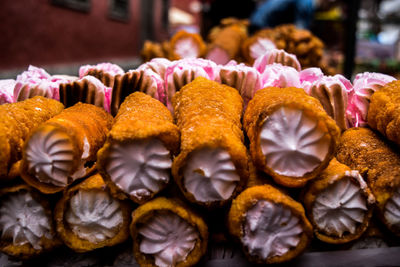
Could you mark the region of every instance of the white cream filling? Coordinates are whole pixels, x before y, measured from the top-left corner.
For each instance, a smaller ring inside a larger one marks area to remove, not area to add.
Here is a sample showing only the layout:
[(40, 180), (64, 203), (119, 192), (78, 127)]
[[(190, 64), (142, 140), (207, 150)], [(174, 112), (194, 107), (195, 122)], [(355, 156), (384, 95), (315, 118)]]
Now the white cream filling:
[(26, 191), (22, 191), (10, 194), (3, 199), (0, 204), (0, 224), (1, 240), (12, 240), (14, 246), (19, 246), (29, 244), (35, 249), (38, 250), (42, 249), (41, 242), (41, 238), (45, 237), (48, 239), (52, 239), (51, 228), (51, 221), (42, 205), (32, 198), (31, 194)]
[(292, 248), (296, 247), (300, 241), (300, 235), (302, 234), (303, 230), (299, 222), (299, 218), (293, 215), (290, 209), (287, 208), (280, 204), (272, 203), (266, 200), (259, 200), (252, 208), (247, 211), (245, 220), (243, 226), (243, 236), (241, 239), (242, 243), (247, 249), (250, 255), (259, 257), (264, 260), (271, 257), (284, 255), (286, 253)]
[(206, 58), (215, 62), (215, 63), (223, 65), (229, 62), (230, 58), (231, 59), (227, 51), (217, 46), (217, 47), (212, 48), (208, 53)]
[(399, 187), (392, 196), (387, 202), (384, 209), (384, 217), (387, 222), (392, 226), (396, 228), (400, 228), (400, 187)]
[(65, 187), (73, 180), (83, 177), (88, 169), (83, 165), (86, 163), (85, 159), (89, 156), (90, 146), (86, 137), (84, 137), (84, 144), (82, 158), (80, 165), (77, 171), (71, 175), (73, 159), (73, 146), (67, 134), (58, 130), (54, 130), (52, 131), (38, 131), (31, 137), (26, 147), (26, 156), (28, 163), (29, 172), (33, 174), (40, 182), (52, 184), (58, 186)]
[(175, 43), (175, 53), (179, 55), (182, 59), (185, 58), (197, 58), (199, 54), (199, 50), (198, 45), (194, 42), (192, 38), (182, 38)]
[(65, 214), (66, 221), (71, 229), (79, 238), (87, 240), (92, 243), (97, 243), (112, 238), (117, 235), (119, 229), (123, 222), (123, 217), (119, 202), (111, 197), (108, 193), (101, 190), (80, 190), (70, 199), (68, 208)]
[(278, 174), (293, 177), (301, 177), (317, 168), (325, 158), (329, 150), (330, 140), (326, 133), (318, 127), (318, 121), (314, 118), (307, 115), (301, 110), (285, 107), (281, 107), (268, 117), (262, 126), (260, 134), (260, 141), (261, 149), (266, 161), (266, 165)]
[(318, 230), (327, 234), (342, 237), (345, 232), (353, 234), (356, 232), (357, 228), (364, 220), (365, 215), (368, 210), (367, 205), (367, 198), (363, 195), (362, 190), (359, 185), (356, 185), (348, 176), (332, 184), (323, 191), (316, 197), (312, 210), (312, 216), (319, 229)]
[(235, 189), (240, 178), (236, 171), (235, 167), (228, 152), (226, 150), (219, 148), (204, 148), (193, 151), (189, 156), (187, 163), (184, 168), (183, 173), (184, 177), (183, 182), (185, 187), (194, 197), (198, 201), (203, 202), (227, 200), (231, 197)]
[(272, 49), (276, 49), (276, 47), (274, 43), (269, 39), (265, 38), (258, 38), (256, 42), (252, 45), (250, 47), (250, 56), (254, 59), (256, 59), (261, 56), (265, 54), (268, 50)]
[(135, 141), (125, 144), (113, 144), (110, 150), (106, 167), (106, 171), (110, 176), (112, 181), (124, 192), (140, 200), (148, 197), (153, 193), (159, 192), (169, 181), (172, 162), (169, 150), (164, 145), (160, 140), (154, 138), (152, 139)]
[(139, 247), (141, 253), (153, 255), (155, 259), (155, 264), (158, 266), (175, 266), (180, 262), (185, 260), (188, 255), (194, 248), (199, 235), (196, 229), (176, 214), (168, 211), (159, 211), (154, 214), (142, 227), (138, 229), (138, 232), (141, 237), (140, 248)]

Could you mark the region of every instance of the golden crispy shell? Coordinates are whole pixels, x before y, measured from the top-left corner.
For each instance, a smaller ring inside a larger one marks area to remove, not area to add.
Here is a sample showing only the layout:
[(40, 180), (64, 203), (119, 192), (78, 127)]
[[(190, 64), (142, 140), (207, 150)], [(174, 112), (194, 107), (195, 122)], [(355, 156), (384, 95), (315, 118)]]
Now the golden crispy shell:
[(64, 107), (61, 103), (55, 100), (39, 96), (34, 97), (20, 102), (8, 104), (4, 104), (0, 106), (0, 179), (5, 179), (7, 176), (13, 164), (20, 160), (22, 157), (22, 148), (25, 141), (31, 131), (39, 125), (62, 111)]
[(352, 128), (345, 131), (341, 137), (336, 156), (339, 161), (349, 166), (350, 168), (358, 170), (362, 176), (366, 179), (368, 185), (376, 199), (378, 211), (381, 219), (386, 226), (393, 232), (400, 236), (400, 230), (393, 227), (385, 220), (384, 215), (385, 207), (387, 202), (395, 193), (400, 186), (400, 158), (393, 148), (378, 135), (368, 128)]
[[(322, 241), (334, 244), (343, 244), (357, 239), (365, 232), (369, 225), (370, 220), (373, 214), (375, 200), (370, 190), (364, 182), (359, 180), (356, 176), (358, 174), (353, 174), (351, 169), (347, 166), (337, 161), (336, 158), (333, 158), (326, 169), (322, 171), (317, 178), (309, 182), (302, 193), (303, 197), (303, 203), (310, 221), (313, 226), (316, 237)], [(329, 187), (344, 179), (351, 179), (349, 180), (360, 188), (361, 194), (365, 197), (367, 210), (362, 223), (357, 223), (356, 231), (354, 233), (346, 232), (340, 237), (336, 235), (325, 233), (324, 229), (320, 229), (314, 219), (312, 211), (316, 198)]]
[[(199, 76), (193, 81), (185, 86), (178, 92), (174, 95), (173, 102), (175, 121), (181, 132), (181, 148), (180, 153), (174, 160), (172, 167), (172, 173), (176, 182), (187, 199), (193, 202), (197, 202), (191, 193), (187, 191), (183, 184), (183, 170), (192, 152), (202, 148), (209, 148), (213, 149), (222, 148), (228, 152), (240, 179), (232, 195), (232, 197), (238, 193), (246, 185), (248, 177), (248, 161), (247, 152), (243, 142), (243, 134), (240, 121), (242, 112), (243, 102), (238, 92), (234, 88), (211, 81)], [(207, 205), (214, 205), (218, 204), (217, 202), (201, 203)], [(219, 202), (220, 205), (226, 203), (228, 200)]]
[[(90, 104), (78, 103), (73, 106), (64, 110), (58, 115), (42, 124), (31, 133), (24, 146), (24, 151), (20, 169), (22, 178), (30, 185), (38, 189), (44, 193), (53, 193), (61, 191), (65, 188), (48, 183), (43, 183), (38, 180), (33, 170), (29, 170), (29, 163), (27, 157), (27, 151), (30, 147), (30, 140), (37, 134), (44, 136), (49, 136), (54, 133), (63, 135), (72, 146), (72, 151), (62, 151), (67, 152), (73, 155), (70, 165), (70, 175), (74, 174), (77, 170), (81, 162), (83, 153), (86, 149), (87, 145), (90, 147), (86, 158), (86, 162), (95, 162), (97, 157), (97, 152), (105, 142), (107, 133), (111, 127), (113, 120), (112, 116), (103, 109)], [(93, 171), (95, 166), (89, 168)], [(89, 170), (87, 174), (91, 172)]]
[(146, 40), (141, 51), (140, 50), (140, 55), (144, 63), (145, 62), (149, 61), (154, 58), (158, 58), (167, 57), (167, 56), (163, 49), (161, 44), (149, 41), (150, 40)]
[[(163, 144), (173, 155), (178, 153), (180, 137), (179, 130), (177, 126), (173, 124), (173, 118), (170, 112), (162, 103), (148, 95), (140, 92), (135, 92), (127, 97), (122, 104), (116, 117), (115, 122), (111, 129), (104, 145), (98, 152), (98, 159), (97, 166), (101, 174), (115, 197), (122, 199), (127, 198), (127, 195), (112, 181), (110, 176), (106, 170), (107, 163), (111, 160), (109, 157), (110, 150), (114, 144), (126, 144), (133, 141), (144, 140), (154, 138), (159, 139)], [(131, 195), (129, 197), (134, 201), (138, 203), (142, 203), (153, 197), (155, 193), (145, 199), (140, 200)]]
[(291, 260), (301, 254), (306, 249), (312, 238), (313, 232), (312, 227), (305, 215), (305, 212), (303, 206), (284, 193), (270, 185), (261, 185), (248, 188), (241, 193), (237, 198), (233, 200), (228, 216), (228, 228), (230, 233), (239, 241), (243, 236), (243, 226), (245, 222), (247, 211), (253, 207), (258, 201), (263, 200), (276, 204), (280, 204), (290, 210), (294, 216), (298, 218), (303, 231), (300, 236), (300, 240), (297, 246), (291, 249), (286, 253), (280, 256), (273, 256), (263, 260), (255, 256), (250, 255), (247, 249), (243, 248), (247, 258), (252, 262), (266, 264), (279, 263)]
[[(307, 95), (302, 89), (291, 87), (286, 88), (268, 87), (258, 91), (249, 103), (244, 115), (243, 124), (250, 141), (250, 153), (256, 168), (262, 170), (273, 177), (276, 182), (282, 185), (290, 187), (299, 187), (304, 186), (307, 181), (314, 178), (328, 165), (336, 150), (340, 131), (334, 120), (328, 116), (318, 100)], [(314, 118), (318, 122), (318, 126), (326, 132), (330, 141), (328, 153), (323, 161), (311, 172), (307, 173), (302, 177), (293, 177), (281, 175), (275, 172), (267, 166), (260, 144), (260, 134), (262, 126), (271, 114), (282, 107), (286, 107), (301, 110), (309, 116)]]
[(122, 214), (123, 222), (119, 227), (118, 232), (114, 237), (98, 242), (94, 243), (80, 237), (73, 232), (66, 221), (65, 215), (69, 207), (70, 200), (74, 195), (80, 191), (102, 191), (107, 192), (107, 187), (102, 178), (99, 174), (95, 174), (82, 182), (68, 189), (64, 192), (62, 198), (57, 203), (54, 212), (54, 216), (56, 224), (56, 229), (59, 236), (67, 246), (77, 252), (85, 252), (104, 247), (113, 246), (123, 242), (129, 238), (129, 229), (131, 208), (130, 204), (124, 201), (118, 200)]
[(205, 54), (206, 50), (206, 46), (202, 38), (199, 34), (186, 32), (185, 30), (180, 30), (171, 38), (169, 43), (168, 50), (168, 58), (171, 60), (177, 60), (181, 59), (181, 56), (176, 53), (175, 48), (176, 44), (181, 40), (186, 39), (192, 39), (193, 43), (198, 46), (197, 47), (198, 49), (198, 53), (197, 57), (201, 57)]
[(370, 127), (377, 130), (387, 138), (392, 141), (399, 145), (400, 145), (400, 81), (396, 80), (385, 85), (371, 96), (370, 106), (368, 112), (368, 123)]
[(243, 42), (247, 36), (247, 31), (241, 25), (237, 24), (232, 24), (232, 25), (222, 28), (214, 38), (208, 47), (208, 52), (217, 47), (218, 47), (227, 52), (230, 58), (231, 59), (235, 59), (240, 52), (241, 46)]
[[(0, 251), (9, 255), (15, 257), (19, 259), (28, 259), (32, 257), (51, 250), (58, 246), (62, 243), (56, 236), (55, 225), (52, 224), (51, 227), (50, 231), (54, 238), (49, 239), (44, 236), (40, 239), (41, 245), (41, 249), (35, 249), (31, 244), (17, 245), (13, 245), (12, 241), (8, 242), (1, 240), (0, 243)], [(47, 217), (49, 218), (52, 223), (52, 210), (49, 203), (47, 199), (42, 196), (34, 189), (25, 184), (21, 184), (6, 188), (2, 188), (0, 191), (0, 199), (10, 193), (24, 192), (25, 191), (30, 193), (34, 200), (38, 202), (43, 207)]]
[(180, 262), (176, 265), (177, 267), (192, 266), (196, 264), (206, 252), (208, 240), (208, 230), (207, 226), (201, 217), (199, 216), (183, 203), (176, 200), (168, 199), (163, 197), (159, 197), (140, 206), (132, 212), (132, 222), (130, 227), (130, 231), (133, 241), (133, 252), (136, 260), (140, 266), (156, 266), (154, 260), (153, 256), (141, 253), (139, 248), (141, 239), (138, 233), (138, 229), (141, 225), (146, 223), (156, 212), (165, 211), (171, 212), (177, 215), (186, 222), (197, 230), (199, 234), (199, 236), (192, 251), (188, 254), (185, 260)]

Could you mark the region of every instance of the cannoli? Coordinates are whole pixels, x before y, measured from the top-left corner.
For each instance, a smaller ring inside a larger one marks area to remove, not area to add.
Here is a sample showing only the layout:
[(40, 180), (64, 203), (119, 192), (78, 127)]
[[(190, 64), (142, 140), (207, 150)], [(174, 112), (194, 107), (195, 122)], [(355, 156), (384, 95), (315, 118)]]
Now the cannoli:
[(228, 63), (232, 59), (238, 58), (237, 57), (240, 52), (240, 49), (243, 42), (247, 36), (247, 31), (242, 29), (244, 28), (239, 25), (233, 24), (229, 26), (222, 28), (209, 45), (208, 51), (206, 57), (208, 59), (213, 61), (218, 64), (224, 64)]
[(57, 239), (52, 219), (52, 214), (50, 206), (47, 200), (41, 196), (37, 191), (26, 185), (18, 185), (8, 188), (4, 188), (0, 190), (0, 251), (9, 255), (19, 258), (26, 259), (52, 249), (62, 243)]
[(310, 84), (308, 87), (303, 87), (308, 94), (318, 99), (326, 112), (330, 116), (334, 119), (341, 130), (347, 129), (348, 127), (346, 112), (348, 105), (348, 95), (353, 89), (351, 82), (341, 75), (336, 75), (334, 76), (324, 76)]
[(151, 198), (166, 186), (169, 181), (172, 161), (171, 157), (179, 151), (179, 130), (173, 123), (173, 118), (169, 111), (163, 104), (149, 96), (140, 92), (135, 92), (126, 98), (119, 111), (115, 119), (115, 122), (108, 136), (105, 144), (98, 153), (98, 159), (97, 166), (112, 192), (119, 198), (123, 199), (127, 197), (138, 203), (143, 203)]
[(238, 90), (243, 99), (246, 108), (248, 102), (252, 99), (253, 96), (256, 91), (262, 88), (261, 81), (261, 76), (259, 72), (253, 68), (246, 66), (243, 64), (237, 64), (233, 61), (228, 64), (220, 67), (220, 80), (222, 84), (225, 84)]
[(363, 127), (367, 126), (367, 115), (372, 94), (377, 91), (386, 84), (395, 80), (395, 78), (385, 74), (364, 72), (364, 73), (357, 74), (353, 82), (353, 90), (349, 94), (349, 103), (347, 111), (348, 120), (350, 127)]
[(257, 70), (260, 72), (260, 76), (262, 88), (269, 87), (278, 87), (282, 88), (287, 87), (296, 87), (300, 88), (301, 85), (299, 73), (294, 67), (284, 66), (278, 63), (273, 63), (273, 64), (261, 66), (257, 66)]
[(301, 66), (296, 56), (297, 55), (287, 53), (286, 51), (278, 49), (269, 49), (263, 54), (257, 58), (256, 59), (253, 65), (253, 67), (260, 71), (262, 73), (266, 65), (270, 65), (274, 63), (278, 63), (282, 65), (292, 67), (298, 71), (301, 71)]
[(242, 49), (242, 53), (245, 59), (248, 64), (252, 65), (256, 59), (265, 54), (268, 50), (273, 49), (282, 49), (285, 47), (281, 47), (281, 43), (276, 43), (277, 39), (275, 32), (271, 29), (265, 29), (261, 31), (248, 38), (243, 42)]
[(16, 85), (16, 81), (12, 79), (6, 79), (4, 80), (0, 80), (0, 105), (7, 103), (11, 103), (15, 102), (13, 98), (15, 83)]
[(248, 188), (240, 194), (237, 198), (233, 200), (228, 216), (228, 228), (232, 236), (236, 238), (241, 244), (246, 257), (252, 262), (266, 264), (279, 263), (291, 260), (300, 254), (306, 249), (312, 238), (312, 227), (305, 215), (303, 206), (271, 185), (261, 185)]
[(88, 75), (93, 76), (100, 80), (106, 87), (113, 87), (114, 81), (116, 75), (122, 75), (125, 73), (123, 69), (117, 65), (116, 64), (108, 63), (100, 63), (96, 65), (85, 65), (80, 67), (79, 72), (79, 78), (81, 79), (86, 76)]
[(243, 123), (250, 141), (250, 153), (256, 168), (261, 170), (272, 176), (276, 183), (289, 187), (303, 187), (307, 181), (316, 177), (329, 163), (335, 152), (340, 132), (334, 120), (328, 116), (317, 99), (307, 95), (302, 89), (291, 87), (284, 88), (268, 87), (256, 92), (254, 97), (249, 103), (244, 116)]
[(98, 248), (115, 245), (124, 242), (129, 236), (129, 227), (131, 210), (128, 203), (115, 199), (111, 195), (106, 189), (106, 185), (99, 174), (95, 174), (79, 184), (65, 191), (62, 198), (58, 202), (54, 211), (57, 231), (60, 237), (66, 245), (75, 251), (80, 252), (90, 251)]
[(38, 96), (18, 103), (4, 104), (0, 106), (0, 179), (3, 179), (7, 177), (13, 165), (22, 158), (22, 147), (31, 130), (35, 128), (42, 123), (61, 112), (64, 108), (62, 104), (58, 101)]
[(175, 61), (166, 68), (164, 79), (164, 86), (166, 93), (166, 104), (168, 108), (172, 111), (172, 107), (171, 102), (174, 95), (185, 85), (189, 83), (198, 77), (203, 77), (215, 81), (219, 82), (219, 67), (212, 61), (198, 58), (196, 59), (184, 59)]
[(358, 171), (352, 170), (347, 166), (338, 162), (334, 157), (327, 168), (315, 179), (308, 184), (306, 189), (303, 193), (303, 202), (309, 219), (313, 226), (316, 237), (321, 240), (328, 243), (339, 244), (346, 243), (358, 239), (366, 230), (373, 213), (375, 199), (370, 190)]
[(183, 30), (179, 30), (171, 39), (169, 45), (169, 49), (168, 58), (171, 60), (177, 60), (187, 58), (198, 58), (204, 55), (206, 50), (206, 46), (202, 38), (199, 34), (194, 33), (190, 33)]
[(381, 139), (382, 138), (368, 128), (352, 128), (347, 130), (342, 134), (336, 157), (341, 162), (347, 165), (351, 168), (359, 171), (362, 176), (365, 177), (368, 185), (376, 199), (376, 203), (379, 216), (381, 220), (386, 226), (390, 230), (398, 236), (400, 236), (400, 157), (391, 146)]
[(82, 178), (89, 174), (95, 168), (96, 154), (98, 149), (102, 146), (105, 141), (108, 131), (111, 127), (112, 121), (112, 117), (103, 109), (90, 104), (79, 103), (64, 110), (59, 114), (33, 130), (24, 145), (21, 166), (21, 176), (27, 183), (45, 193), (53, 193), (61, 191), (75, 180)]
[(88, 75), (78, 80), (74, 81), (70, 83), (64, 83), (59, 85), (60, 93), (60, 101), (67, 107), (72, 106), (79, 102), (85, 103), (92, 104), (96, 106), (104, 108), (108, 112), (110, 112), (111, 98), (111, 94), (112, 88), (105, 86), (100, 80), (93, 76)]
[(208, 229), (202, 218), (185, 206), (176, 201), (168, 199), (163, 197), (159, 197), (140, 206), (132, 213), (131, 234), (133, 241), (133, 252), (136, 260), (140, 266), (194, 266), (206, 252), (208, 239)]
[(400, 81), (396, 80), (385, 85), (379, 90), (372, 95), (368, 113), (368, 125), (372, 128), (378, 130), (382, 134), (388, 139), (400, 145)]
[(180, 154), (173, 160), (172, 173), (176, 182), (185, 196), (188, 200), (205, 206), (215, 206), (224, 205), (246, 185), (248, 177), (248, 161), (247, 152), (243, 142), (243, 135), (240, 122), (243, 102), (236, 89), (199, 77), (184, 87), (175, 95), (173, 102), (175, 119), (181, 132), (181, 147)]
[(32, 66), (29, 66), (28, 70), (24, 72), (17, 76), (13, 97), (14, 97), (14, 102), (20, 101), (37, 96), (42, 96), (54, 99), (59, 101), (59, 85), (63, 83), (70, 82), (70, 78), (66, 78), (61, 76), (52, 76), (43, 69)]

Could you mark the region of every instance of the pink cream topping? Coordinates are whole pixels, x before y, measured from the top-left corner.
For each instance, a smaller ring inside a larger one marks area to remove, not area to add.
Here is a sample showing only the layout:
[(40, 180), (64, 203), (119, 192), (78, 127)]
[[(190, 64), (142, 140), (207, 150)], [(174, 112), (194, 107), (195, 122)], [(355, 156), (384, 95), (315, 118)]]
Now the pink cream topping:
[(367, 124), (367, 113), (369, 108), (370, 98), (374, 92), (378, 90), (383, 86), (388, 83), (395, 80), (395, 78), (391, 76), (379, 73), (373, 73), (366, 72), (357, 74), (353, 82), (353, 91), (349, 95), (349, 104), (347, 110), (347, 116), (350, 126), (355, 127), (365, 127)]
[(13, 95), (14, 89), (16, 82), (15, 80), (11, 79), (7, 79), (3, 80), (0, 80), (0, 105), (3, 104), (8, 103), (12, 103), (14, 102)]
[(301, 87), (300, 78), (298, 71), (292, 67), (284, 66), (278, 63), (274, 63), (270, 65), (265, 65), (265, 68), (261, 74), (262, 88), (273, 86), (274, 87), (278, 87), (282, 88), (287, 87)]
[(294, 68), (298, 71), (302, 70), (301, 69), (301, 66), (297, 58), (294, 54), (290, 54), (288, 53), (283, 50), (277, 49), (268, 49), (265, 53), (258, 57), (255, 61), (253, 65), (253, 67), (257, 69), (260, 73), (264, 72), (266, 65), (270, 65), (274, 63), (279, 63), (285, 66), (289, 66)]

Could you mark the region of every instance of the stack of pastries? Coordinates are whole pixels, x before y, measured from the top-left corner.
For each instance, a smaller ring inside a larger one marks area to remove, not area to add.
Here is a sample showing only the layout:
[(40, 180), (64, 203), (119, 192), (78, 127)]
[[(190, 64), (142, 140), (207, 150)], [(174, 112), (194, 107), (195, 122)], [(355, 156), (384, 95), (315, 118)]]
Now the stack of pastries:
[[(154, 59), (126, 72), (111, 63), (82, 66), (78, 77), (52, 75), (32, 66), (13, 82), (6, 82), (3, 100), (7, 103), (0, 106), (1, 147), (0, 178), (0, 251), (22, 259), (27, 259), (63, 245), (79, 253), (120, 244), (131, 238), (132, 254), (140, 266), (192, 266), (200, 262), (209, 249), (209, 240), (234, 241), (251, 263), (271, 264), (291, 261), (308, 249), (315, 241), (333, 244), (339, 249), (364, 237), (375, 217), (381, 221), (384, 229), (400, 237), (400, 157), (396, 149), (399, 144), (400, 107), (398, 103), (400, 84), (392, 77), (377, 73), (364, 73), (357, 75), (353, 83), (341, 75), (327, 76), (318, 68), (302, 69), (297, 57), (282, 50), (270, 49), (257, 58), (251, 67), (233, 61), (222, 65), (198, 57), (173, 61), (163, 58)], [(182, 49), (179, 39), (197, 38), (181, 33), (174, 44)], [(222, 29), (233, 34), (243, 34), (238, 27)]]

